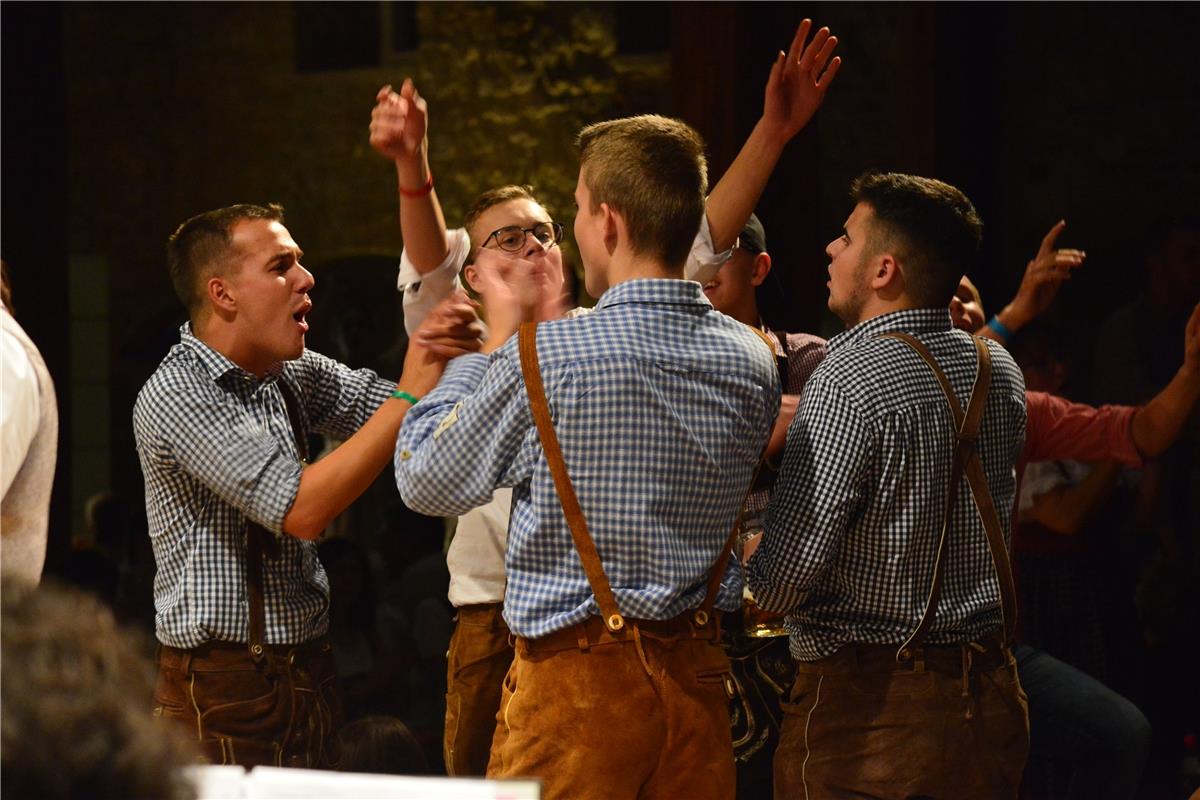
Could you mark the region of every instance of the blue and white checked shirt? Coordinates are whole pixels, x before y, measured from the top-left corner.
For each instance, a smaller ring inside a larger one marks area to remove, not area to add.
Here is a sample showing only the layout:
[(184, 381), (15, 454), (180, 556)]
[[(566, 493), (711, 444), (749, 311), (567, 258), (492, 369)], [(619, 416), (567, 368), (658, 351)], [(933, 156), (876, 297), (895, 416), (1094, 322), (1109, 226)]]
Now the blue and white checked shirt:
[[(603, 293), (592, 314), (539, 325), (538, 352), (551, 413), (585, 518), (622, 613), (633, 618), (668, 619), (701, 604), (710, 569), (730, 531), (779, 408), (779, 381), (773, 355), (753, 331), (714, 310), (697, 282), (663, 279), (625, 281)], [(395, 464), (397, 482), (406, 504), (426, 514), (457, 515), (488, 501), (497, 486), (514, 486), (506, 565), (508, 577), (504, 616), (514, 634), (535, 639), (599, 613), (569, 532), (530, 412), (515, 337), (491, 355), (471, 354), (452, 360), (438, 387), (409, 412), (400, 431)], [(717, 607), (734, 610), (742, 598), (740, 569), (731, 564), (719, 591)]]
[[(827, 355), (807, 382), (798, 412), (789, 429), (783, 466), (764, 519), (764, 538), (747, 565), (747, 579), (760, 606), (786, 612), (792, 653), (798, 660), (815, 661), (850, 643), (900, 644), (918, 625), (928, 594), (956, 439), (953, 420), (943, 393), (928, 366), (905, 343), (877, 336), (893, 329), (914, 335), (930, 348), (965, 410), (976, 372), (978, 355), (968, 335), (952, 328), (947, 309), (916, 309), (886, 314), (867, 321), (827, 341)], [(999, 590), (986, 539), (968, 484), (962, 479), (954, 511), (941, 598), (928, 641), (935, 644), (969, 641), (1001, 625)], [(991, 385), (977, 445), (1005, 536), (1009, 538), (1015, 477), (1014, 464), (1022, 449), (1026, 416), (1023, 376), (1005, 349), (987, 339), (992, 355)]]
[(282, 534), (282, 521), (296, 499), (302, 466), (277, 380), (286, 380), (297, 398), (303, 429), (347, 439), (385, 402), (394, 386), (369, 370), (354, 370), (309, 350), (260, 380), (196, 338), (185, 323), (181, 337), (140, 392), (134, 408), (134, 431), (145, 484), (147, 515), (157, 570), (154, 586), (157, 638), (171, 647), (192, 648), (211, 640), (245, 642), (248, 638), (248, 607), (245, 594), (245, 536), (247, 518), (280, 535), (281, 557), (264, 560), (265, 641), (272, 644), (303, 643), (327, 632), (329, 586), (313, 543)]

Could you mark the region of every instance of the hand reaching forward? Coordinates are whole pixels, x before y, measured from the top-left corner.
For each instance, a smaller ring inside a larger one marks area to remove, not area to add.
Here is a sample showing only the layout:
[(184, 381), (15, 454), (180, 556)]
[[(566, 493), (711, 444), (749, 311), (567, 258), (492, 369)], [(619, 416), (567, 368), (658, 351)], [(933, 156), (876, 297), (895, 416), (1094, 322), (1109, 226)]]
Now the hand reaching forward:
[(410, 340), (399, 385), (403, 389), (420, 397), (432, 390), (437, 384), (448, 360), (480, 349), (482, 328), (475, 311), (477, 305), (459, 290), (452, 294), (431, 310)]
[(1200, 304), (1196, 304), (1185, 327), (1184, 369), (1188, 371), (1193, 375), (1200, 379)]
[(780, 51), (772, 68), (765, 92), (763, 120), (777, 128), (779, 136), (790, 139), (804, 127), (822, 103), (826, 92), (837, 73), (841, 63), (840, 57), (830, 58), (838, 42), (837, 37), (831, 35), (827, 27), (820, 28), (806, 47), (805, 43), (812, 26), (811, 20), (806, 19), (801, 22), (787, 55)]
[(383, 86), (377, 94), (377, 102), (372, 112), (370, 127), (370, 145), (383, 156), (393, 160), (413, 159), (423, 154), (428, 127), (427, 103), (418, 93), (411, 79), (406, 79), (399, 93), (393, 91), (391, 85)]
[(1082, 250), (1055, 248), (1055, 242), (1066, 225), (1065, 221), (1059, 221), (1046, 234), (1034, 259), (1029, 262), (1017, 294), (1006, 309), (1004, 324), (1014, 331), (1041, 315), (1050, 305), (1062, 283), (1070, 278), (1073, 270), (1081, 265), (1087, 256)]

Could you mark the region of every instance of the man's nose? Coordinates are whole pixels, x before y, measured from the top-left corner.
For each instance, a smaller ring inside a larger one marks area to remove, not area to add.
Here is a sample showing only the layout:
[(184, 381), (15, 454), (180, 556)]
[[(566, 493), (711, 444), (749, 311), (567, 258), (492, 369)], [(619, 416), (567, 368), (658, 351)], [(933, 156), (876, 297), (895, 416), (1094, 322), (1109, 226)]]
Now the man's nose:
[(525, 243), (524, 256), (531, 256), (543, 252), (547, 249), (538, 238), (531, 234), (527, 234)]
[(305, 293), (312, 289), (315, 285), (315, 276), (303, 266), (297, 265), (301, 273), (301, 277), (297, 287), (297, 292)]

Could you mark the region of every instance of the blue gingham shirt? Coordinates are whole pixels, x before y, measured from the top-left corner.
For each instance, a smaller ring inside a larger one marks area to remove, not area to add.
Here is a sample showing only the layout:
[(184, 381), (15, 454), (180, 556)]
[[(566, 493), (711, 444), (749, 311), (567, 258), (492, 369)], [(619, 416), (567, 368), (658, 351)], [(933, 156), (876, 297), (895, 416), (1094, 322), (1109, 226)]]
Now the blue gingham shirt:
[[(780, 405), (780, 388), (773, 354), (752, 330), (714, 310), (696, 282), (669, 279), (624, 281), (605, 292), (591, 314), (539, 325), (537, 341), (543, 381), (569, 473), (621, 613), (633, 618), (668, 619), (699, 605), (704, 596), (708, 574), (731, 529)], [(516, 336), (489, 356), (475, 353), (452, 360), (439, 385), (406, 416), (397, 445), (396, 480), (406, 504), (423, 513), (454, 516), (489, 501), (496, 486), (514, 487), (506, 563), (505, 618), (514, 634), (533, 639), (599, 614), (564, 517), (532, 418), (521, 372)], [(740, 605), (741, 571), (733, 564), (723, 577), (716, 606), (729, 610)]]
[[(928, 594), (956, 439), (953, 420), (941, 388), (925, 362), (905, 344), (877, 335), (894, 330), (913, 334), (930, 349), (965, 410), (977, 369), (977, 353), (968, 335), (952, 328), (947, 309), (905, 310), (873, 318), (827, 341), (827, 355), (807, 382), (798, 412), (789, 429), (783, 466), (767, 511), (762, 542), (747, 565), (747, 581), (762, 607), (787, 612), (792, 654), (799, 660), (814, 661), (849, 643), (900, 644), (918, 625)], [(983, 529), (967, 482), (963, 479), (954, 509), (941, 597), (928, 641), (935, 644), (969, 641), (1000, 627), (1000, 593)], [(1009, 538), (1015, 478), (1014, 465), (1023, 445), (1026, 413), (1023, 376), (1005, 349), (987, 339), (992, 355), (991, 385), (977, 445), (1005, 537)]]
[(196, 338), (185, 323), (175, 345), (139, 393), (134, 409), (134, 432), (145, 483), (147, 517), (157, 568), (154, 586), (157, 638), (171, 647), (192, 648), (211, 640), (245, 642), (248, 638), (248, 608), (245, 591), (246, 521), (251, 519), (279, 535), (280, 558), (264, 559), (265, 641), (272, 644), (303, 643), (327, 632), (328, 582), (313, 543), (282, 534), (282, 522), (297, 496), (302, 466), (278, 381), (286, 380), (298, 402), (302, 429), (344, 438), (351, 436), (388, 397), (394, 386), (369, 370), (354, 370), (307, 349), (299, 359), (282, 363), (260, 380)]

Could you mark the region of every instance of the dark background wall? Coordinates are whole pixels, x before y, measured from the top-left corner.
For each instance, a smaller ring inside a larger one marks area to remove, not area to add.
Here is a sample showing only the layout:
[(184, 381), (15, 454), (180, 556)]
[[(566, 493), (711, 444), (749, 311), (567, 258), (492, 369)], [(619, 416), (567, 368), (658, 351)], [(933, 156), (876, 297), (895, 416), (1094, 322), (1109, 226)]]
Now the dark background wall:
[(974, 200), (986, 223), (984, 252), (974, 275), (992, 311), (1011, 296), (1044, 231), (1061, 217), (1070, 223), (1059, 244), (1087, 249), (1088, 263), (1062, 293), (1054, 311), (1073, 359), (1086, 365), (1100, 321), (1142, 284), (1140, 237), (1158, 215), (1195, 210), (1200, 184), (1200, 7), (1196, 4), (417, 3), (4, 3), (2, 7), (2, 244), (12, 275), (17, 316), (41, 347), (60, 390), (62, 442), (53, 511), (51, 558), (81, 529), (83, 499), (105, 488), (140, 504), (141, 482), (130, 427), (131, 403), (184, 319), (167, 281), (161, 246), (177, 224), (194, 213), (235, 202), (278, 201), (286, 206), (291, 229), (318, 275), (313, 345), (365, 363), (386, 363), (400, 332), (393, 267), (400, 250), (393, 170), (367, 146), (367, 122), (377, 87), (412, 74), (431, 103), (432, 164), (448, 219), (454, 225), (478, 190), (504, 182), (534, 182), (557, 218), (569, 224), (576, 165), (571, 139), (582, 123), (647, 110), (677, 115), (695, 124), (709, 141), (712, 182), (722, 174), (757, 118), (770, 62), (804, 15), (835, 29), (845, 63), (822, 111), (785, 154), (760, 205), (778, 281), (762, 300), (775, 324), (830, 334), (837, 328), (824, 310), (825, 244), (838, 233), (849, 208), (844, 194), (850, 179), (866, 168), (919, 172), (957, 183)]

